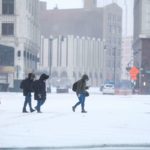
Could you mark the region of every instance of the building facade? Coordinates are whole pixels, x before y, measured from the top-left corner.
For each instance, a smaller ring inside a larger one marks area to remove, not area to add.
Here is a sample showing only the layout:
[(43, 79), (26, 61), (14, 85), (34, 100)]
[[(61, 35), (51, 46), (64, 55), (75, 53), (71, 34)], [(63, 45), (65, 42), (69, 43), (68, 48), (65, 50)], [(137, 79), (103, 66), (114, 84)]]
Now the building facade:
[(121, 79), (125, 80), (129, 80), (131, 79), (130, 76), (128, 69), (128, 67), (132, 67), (133, 65), (133, 60), (134, 62), (133, 55), (133, 47), (132, 49), (133, 41), (133, 37), (125, 37), (124, 39), (123, 37), (122, 44), (122, 55), (121, 64), (122, 68)]
[[(101, 75), (101, 79), (102, 77), (104, 82), (108, 80), (119, 81), (121, 76), (121, 44), (122, 38), (121, 40), (122, 34), (122, 10), (117, 4), (113, 3), (104, 7), (100, 8), (96, 8), (96, 1), (94, 0), (85, 0), (84, 3), (84, 8), (80, 9), (71, 9), (59, 10), (58, 8), (53, 10), (44, 10), (45, 6), (42, 1), (42, 7), (40, 18), (41, 22), (40, 27), (42, 34), (45, 38), (49, 38), (50, 34), (54, 37), (58, 37), (60, 35), (67, 37), (68, 35), (72, 35), (75, 37), (80, 36), (78, 37), (83, 37), (93, 39), (101, 39), (105, 48), (103, 57), (104, 63), (103, 72)], [(100, 68), (96, 71), (101, 72)], [(98, 58), (101, 59), (102, 57)], [(91, 63), (92, 65), (92, 62), (88, 62)], [(93, 52), (94, 54), (94, 49)]]
[[(0, 66), (3, 67), (10, 66), (14, 68), (14, 72), (12, 74), (13, 78), (12, 83), (9, 83), (10, 86), (13, 87), (13, 80), (22, 80), (29, 72), (34, 71), (36, 70), (37, 66), (37, 54), (40, 48), (40, 40), (39, 19), (39, 12), (38, 14), (39, 6), (39, 1), (37, 0), (0, 0), (0, 34), (0, 45), (5, 46), (11, 47), (13, 50), (13, 52), (11, 56), (13, 59), (11, 65), (6, 62), (10, 59), (6, 57), (0, 62)], [(8, 51), (2, 47), (1, 46), (0, 52), (4, 51)], [(4, 72), (0, 71), (1, 75), (2, 76)], [(1, 54), (0, 57), (4, 57)]]
[(140, 72), (137, 80), (136, 83), (137, 88), (139, 88), (140, 93), (143, 94), (149, 94), (150, 92), (150, 60), (149, 62), (150, 54), (150, 43), (149, 45), (150, 39), (150, 1), (148, 0), (141, 0), (143, 1), (138, 0), (134, 0), (134, 41), (133, 45), (134, 53), (134, 65), (139, 68)]
[[(41, 61), (41, 66), (45, 66), (45, 72), (48, 71), (48, 72), (51, 76), (52, 85), (54, 86), (67, 84), (67, 86), (70, 86), (74, 81), (79, 79), (85, 73), (89, 75), (90, 79), (91, 85), (96, 86), (103, 82), (103, 78), (104, 56), (104, 47), (103, 43), (100, 39), (80, 37), (76, 37), (72, 35), (69, 35), (65, 37), (60, 35), (61, 36), (55, 37), (51, 37), (47, 39), (42, 39), (42, 51), (43, 51), (40, 59)], [(62, 82), (59, 85), (58, 82)], [(50, 68), (48, 69), (46, 71), (46, 68)]]
[(116, 83), (121, 79), (121, 52), (122, 46), (121, 48), (122, 42), (122, 10), (117, 4), (113, 3), (109, 5), (108, 5), (103, 8), (103, 34), (102, 39), (106, 40), (105, 41), (105, 68), (104, 73), (105, 71), (105, 76), (106, 80), (113, 80), (115, 84)]

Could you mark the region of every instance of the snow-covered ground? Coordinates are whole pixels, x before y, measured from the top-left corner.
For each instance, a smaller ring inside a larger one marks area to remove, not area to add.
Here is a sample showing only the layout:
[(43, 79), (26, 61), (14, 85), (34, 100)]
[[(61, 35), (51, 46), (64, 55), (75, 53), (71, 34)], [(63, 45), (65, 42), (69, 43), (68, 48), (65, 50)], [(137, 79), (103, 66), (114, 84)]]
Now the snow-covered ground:
[[(72, 112), (72, 107), (77, 101), (76, 95), (72, 92), (68, 94), (55, 94), (57, 93), (48, 94), (46, 102), (42, 108), (42, 113), (40, 114), (35, 112), (33, 113), (22, 113), (22, 107), (24, 100), (22, 93), (0, 93), (0, 102), (1, 100), (0, 109), (0, 148), (9, 147), (88, 147), (92, 146), (96, 148), (96, 146), (107, 145), (127, 145), (150, 145), (150, 96), (131, 95), (127, 96), (122, 96), (116, 95), (112, 96), (106, 95), (101, 95), (98, 90), (92, 90), (89, 96), (86, 100), (86, 110), (89, 112), (86, 114), (82, 114), (80, 110), (80, 106), (77, 108), (76, 113)], [(36, 106), (36, 101), (33, 100), (33, 106)]]

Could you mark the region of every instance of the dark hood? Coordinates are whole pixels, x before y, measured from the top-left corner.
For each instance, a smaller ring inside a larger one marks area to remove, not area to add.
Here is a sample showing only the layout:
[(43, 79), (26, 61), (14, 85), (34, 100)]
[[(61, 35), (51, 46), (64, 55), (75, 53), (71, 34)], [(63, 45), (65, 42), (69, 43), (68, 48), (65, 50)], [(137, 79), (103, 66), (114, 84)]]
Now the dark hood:
[(82, 77), (83, 80), (89, 80), (89, 79), (88, 75), (84, 74)]
[(40, 80), (45, 80), (49, 78), (49, 76), (45, 74), (43, 74), (40, 76)]
[(33, 80), (35, 77), (36, 76), (32, 73), (29, 73), (28, 75), (28, 79)]

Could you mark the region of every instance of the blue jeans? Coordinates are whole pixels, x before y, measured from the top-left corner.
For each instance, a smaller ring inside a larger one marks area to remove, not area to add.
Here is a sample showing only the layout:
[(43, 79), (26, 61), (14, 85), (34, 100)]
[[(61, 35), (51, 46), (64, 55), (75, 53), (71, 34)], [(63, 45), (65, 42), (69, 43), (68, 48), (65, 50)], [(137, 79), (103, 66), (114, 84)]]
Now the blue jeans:
[(84, 111), (85, 101), (85, 93), (80, 93), (78, 97), (79, 100), (80, 101), (76, 103), (74, 107), (75, 108), (79, 105), (81, 104), (81, 108), (83, 112)]
[(41, 107), (45, 102), (45, 100), (37, 100), (37, 104), (36, 108), (39, 113), (41, 111)]
[(23, 111), (26, 111), (26, 109), (27, 106), (28, 104), (31, 112), (33, 110), (31, 100), (31, 93), (28, 93), (25, 97), (25, 99), (23, 107)]

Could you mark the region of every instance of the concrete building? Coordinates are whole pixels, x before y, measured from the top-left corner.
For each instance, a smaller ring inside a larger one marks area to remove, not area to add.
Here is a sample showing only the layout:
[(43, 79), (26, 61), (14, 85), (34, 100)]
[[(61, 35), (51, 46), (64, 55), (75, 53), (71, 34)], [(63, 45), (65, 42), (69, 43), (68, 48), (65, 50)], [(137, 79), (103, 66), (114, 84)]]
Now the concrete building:
[[(12, 72), (10, 76), (15, 80), (20, 80), (24, 78), (28, 73), (32, 71), (36, 71), (37, 65), (37, 54), (40, 48), (40, 40), (39, 19), (39, 12), (38, 14), (39, 6), (39, 1), (37, 0), (0, 0), (0, 40), (0, 45), (2, 45), (2, 47), (0, 47), (0, 60), (4, 60), (0, 62), (0, 66), (4, 68), (4, 67), (8, 66), (12, 68), (13, 68), (14, 72)], [(12, 52), (10, 57), (13, 58), (11, 63), (7, 63), (8, 59), (9, 61), (9, 56), (7, 55), (3, 56), (5, 49), (7, 52), (6, 47), (4, 50), (3, 46), (7, 46), (12, 48)], [(7, 71), (6, 72), (0, 71), (0, 76), (4, 76)], [(11, 80), (10, 86), (13, 87), (13, 80)]]
[(85, 0), (84, 3), (84, 9), (91, 10), (91, 9), (95, 9), (97, 6), (97, 0)]
[[(48, 39), (43, 39), (42, 37), (42, 41), (41, 45), (43, 45), (41, 50), (44, 55), (42, 56), (41, 54), (41, 66), (45, 66), (45, 70), (47, 68), (48, 73), (51, 75), (52, 86), (53, 84), (54, 86), (67, 84), (67, 86), (69, 86), (76, 80), (80, 78), (85, 73), (89, 75), (90, 77), (90, 81), (93, 86), (98, 86), (100, 82), (101, 84), (103, 81), (103, 77), (102, 79), (104, 64), (104, 47), (103, 43), (100, 39), (80, 37), (76, 37), (72, 35), (69, 35), (65, 37), (60, 35), (61, 36), (55, 37), (51, 37)], [(45, 62), (42, 62), (42, 61), (44, 57)], [(60, 84), (57, 82), (61, 82)]]
[(41, 22), (40, 26), (41, 30), (43, 36), (47, 38), (51, 35), (54, 37), (61, 35), (65, 37), (69, 35), (73, 35), (75, 37), (79, 36), (80, 37), (100, 39), (104, 42), (105, 42), (104, 61), (104, 67), (103, 72), (105, 72), (101, 75), (104, 80), (104, 81), (109, 80), (114, 80), (116, 81), (120, 80), (121, 72), (121, 44), (122, 38), (121, 40), (122, 34), (122, 10), (117, 4), (113, 3), (102, 8), (97, 8), (96, 5), (96, 0), (84, 0), (84, 8), (80, 9), (70, 9), (60, 10), (57, 8), (53, 10), (46, 10), (45, 3), (44, 5), (41, 1), (42, 7), (41, 14), (40, 18)]
[(122, 10), (119, 6), (114, 3), (108, 5), (103, 8), (103, 30), (102, 28), (103, 34), (102, 39), (103, 39), (107, 40), (105, 42), (106, 47), (105, 52), (105, 68), (104, 73), (105, 71), (105, 76), (106, 80), (113, 80), (115, 83), (119, 81), (121, 77), (121, 50), (122, 32)]
[(121, 64), (122, 68), (122, 72), (121, 79), (126, 80), (130, 80), (130, 75), (128, 69), (127, 71), (127, 67), (132, 67), (133, 65), (133, 60), (134, 62), (133, 57), (133, 47), (132, 49), (133, 41), (133, 37), (125, 37), (124, 39), (123, 37), (122, 44), (122, 57), (121, 62), (122, 62)]
[(134, 41), (133, 45), (134, 53), (134, 65), (139, 68), (140, 72), (140, 73), (136, 82), (137, 89), (138, 87), (139, 89), (141, 94), (145, 94), (150, 93), (150, 60), (149, 62), (150, 54), (150, 15), (150, 1), (148, 0), (134, 0)]

